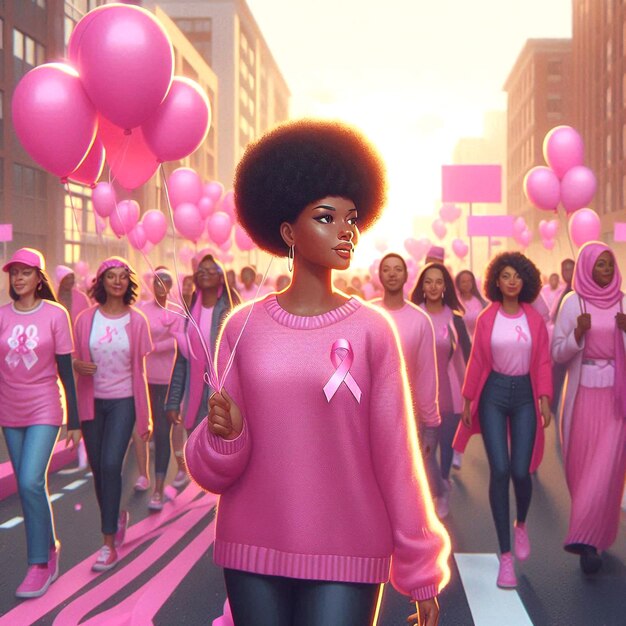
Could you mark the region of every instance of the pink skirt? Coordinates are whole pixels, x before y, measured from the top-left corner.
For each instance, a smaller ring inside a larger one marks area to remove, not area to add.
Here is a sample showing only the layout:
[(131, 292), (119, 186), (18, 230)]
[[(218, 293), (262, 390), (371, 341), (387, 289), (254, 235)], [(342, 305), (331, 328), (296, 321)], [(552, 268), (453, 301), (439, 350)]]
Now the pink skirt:
[(626, 419), (616, 414), (613, 387), (603, 388), (589, 388), (580, 386), (578, 390), (573, 410), (565, 469), (567, 482), (571, 498), (571, 508), (569, 528), (565, 544), (580, 543), (594, 546), (599, 550), (605, 550), (615, 542), (619, 526), (621, 500), (626, 472)]

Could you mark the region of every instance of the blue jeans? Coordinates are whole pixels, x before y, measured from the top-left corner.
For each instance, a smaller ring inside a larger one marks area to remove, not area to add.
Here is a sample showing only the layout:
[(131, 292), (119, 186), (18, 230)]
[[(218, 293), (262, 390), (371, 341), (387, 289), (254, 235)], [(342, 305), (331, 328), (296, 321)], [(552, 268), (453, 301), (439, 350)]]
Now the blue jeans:
[(24, 516), (29, 565), (48, 563), (49, 551), (55, 544), (56, 538), (51, 508), (47, 488), (47, 470), (60, 428), (52, 425), (33, 425), (25, 427), (4, 427), (3, 430), (9, 454), (16, 479)]
[(153, 420), (154, 430), (153, 437), (155, 448), (155, 474), (157, 478), (165, 478), (170, 460), (170, 453), (171, 445), (170, 440), (172, 425), (166, 418), (165, 404), (168, 388), (168, 384), (154, 384), (150, 383), (148, 387)]
[(103, 534), (109, 535), (117, 533), (122, 486), (122, 467), (135, 422), (134, 397), (118, 399), (95, 399), (95, 414), (93, 420), (80, 423), (88, 458), (93, 474), (96, 493), (101, 515), (101, 529)]
[(298, 579), (263, 575), (225, 568), (224, 573), (228, 597), (235, 626), (251, 625), (260, 626), (375, 626), (376, 610), (383, 587), (379, 584), (354, 583)]
[[(482, 392), (479, 404), (479, 417), (482, 436), (490, 467), (489, 499), (496, 528), (501, 553), (510, 552), (509, 483), (512, 477), (516, 499), (518, 522), (525, 522), (532, 495), (532, 483), (529, 472), (537, 425), (537, 417), (534, 398), (529, 375), (521, 376), (509, 376), (491, 371)], [(510, 456), (509, 453), (508, 436), (510, 436)]]

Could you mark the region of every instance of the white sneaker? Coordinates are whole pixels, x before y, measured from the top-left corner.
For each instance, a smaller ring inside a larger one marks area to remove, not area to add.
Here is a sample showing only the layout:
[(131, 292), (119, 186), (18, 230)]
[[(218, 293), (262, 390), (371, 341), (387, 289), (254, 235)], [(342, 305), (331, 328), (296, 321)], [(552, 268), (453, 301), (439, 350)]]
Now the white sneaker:
[(453, 451), (453, 455), (452, 466), (453, 468), (458, 470), (461, 469), (463, 455), (457, 451)]
[(172, 482), (172, 487), (179, 488), (185, 486), (190, 480), (187, 472), (183, 470), (179, 470), (175, 476), (174, 480)]

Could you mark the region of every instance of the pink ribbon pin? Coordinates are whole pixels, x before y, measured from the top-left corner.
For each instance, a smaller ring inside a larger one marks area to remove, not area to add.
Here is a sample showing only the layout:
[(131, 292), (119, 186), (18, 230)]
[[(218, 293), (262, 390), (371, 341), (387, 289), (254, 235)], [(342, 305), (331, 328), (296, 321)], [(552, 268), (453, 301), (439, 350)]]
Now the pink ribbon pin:
[(518, 335), (517, 336), (517, 343), (521, 340), (528, 342), (528, 337), (525, 333), (520, 325), (516, 325), (515, 329)]
[(324, 387), (323, 390), (328, 402), (332, 399), (342, 383), (344, 382), (356, 400), (360, 403), (362, 393), (358, 385), (352, 376), (349, 371), (354, 359), (354, 353), (348, 340), (341, 338), (333, 343), (330, 354), (331, 361), (336, 370)]

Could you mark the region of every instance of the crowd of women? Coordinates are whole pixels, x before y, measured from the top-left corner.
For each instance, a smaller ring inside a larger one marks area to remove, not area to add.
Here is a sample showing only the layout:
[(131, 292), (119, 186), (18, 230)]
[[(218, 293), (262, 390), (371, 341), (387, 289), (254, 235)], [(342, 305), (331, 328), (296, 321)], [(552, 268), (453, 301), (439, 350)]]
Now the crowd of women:
[[(178, 467), (173, 485), (184, 486), (189, 474), (199, 485), (220, 495), (213, 559), (223, 568), (235, 624), (374, 624), (382, 586), (387, 580), (418, 604), (409, 621), (434, 626), (438, 619), (437, 595), (449, 578), (450, 540), (441, 521), (450, 514), (451, 468), (461, 466), (461, 456), (472, 434), (481, 434), (490, 469), (489, 498), (500, 554), (497, 586), (516, 587), (515, 561), (528, 559), (531, 549), (526, 524), (532, 493), (532, 474), (539, 466), (560, 383), (553, 386), (553, 367), (568, 373), (561, 400), (563, 463), (573, 506), (565, 549), (580, 556), (582, 571), (591, 575), (603, 565), (600, 553), (616, 541), (626, 466), (626, 319), (620, 272), (611, 248), (597, 241), (584, 245), (564, 286), (553, 280), (543, 290), (539, 269), (521, 252), (503, 252), (492, 259), (482, 279), (482, 295), (469, 269), (452, 276), (440, 249), (433, 249), (409, 293), (407, 264), (400, 254), (387, 254), (380, 263), (381, 296), (370, 301), (333, 288), (333, 270), (348, 270), (361, 231), (373, 225), (386, 201), (383, 163), (369, 142), (354, 129), (334, 122), (303, 121), (279, 127), (250, 146), (238, 167), (234, 188), (240, 221), (260, 248), (289, 260), (290, 276), (281, 276), (276, 291), (255, 283), (256, 271), (245, 267), (240, 288), (211, 254), (200, 256), (178, 299), (168, 297), (177, 280), (164, 266), (151, 275), (152, 297), (138, 304), (139, 279), (126, 260), (114, 256), (101, 262), (87, 296), (75, 288), (71, 268), (57, 267), (58, 299), (47, 275), (42, 254), (23, 247), (5, 264), (12, 302), (0, 308), (0, 419), (18, 484), (27, 537), (28, 569), (16, 595), (25, 598), (41, 596), (58, 575), (60, 550), (46, 487), (46, 470), (66, 413), (68, 444), (84, 442), (100, 510), (103, 541), (92, 570), (113, 569), (130, 519), (121, 504), (123, 460), (132, 439), (138, 460), (137, 491), (150, 489), (148, 440), (154, 441), (154, 488), (148, 507), (159, 512), (168, 498), (165, 483), (172, 450)], [(512, 480), (516, 504), (512, 543), (509, 514), (509, 485)]]

